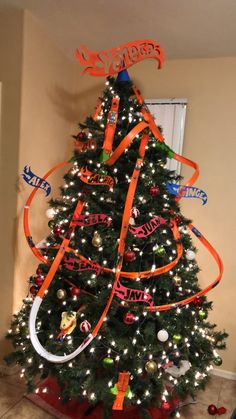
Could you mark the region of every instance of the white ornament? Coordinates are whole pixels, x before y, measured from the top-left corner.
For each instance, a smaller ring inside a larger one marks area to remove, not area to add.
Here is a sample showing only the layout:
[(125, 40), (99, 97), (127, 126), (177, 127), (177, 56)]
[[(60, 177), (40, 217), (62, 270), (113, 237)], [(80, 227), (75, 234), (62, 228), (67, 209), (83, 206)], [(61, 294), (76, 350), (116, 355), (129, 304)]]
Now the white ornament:
[(185, 375), (186, 372), (191, 368), (191, 364), (186, 360), (181, 360), (179, 364), (179, 367), (178, 367), (174, 365), (166, 369), (165, 371), (172, 376), (176, 378), (181, 377), (179, 376)]
[(196, 256), (195, 252), (191, 250), (187, 250), (186, 252), (186, 256), (187, 260), (194, 260)]
[(135, 225), (135, 221), (134, 218), (130, 217), (129, 222), (130, 225)]
[(53, 219), (56, 213), (54, 209), (52, 208), (50, 208), (46, 210), (46, 215), (49, 219)]
[(84, 333), (89, 331), (91, 328), (91, 324), (86, 320), (84, 320), (80, 325), (80, 331)]
[(169, 336), (168, 332), (165, 330), (164, 329), (160, 330), (157, 334), (157, 337), (159, 341), (164, 342), (166, 342), (168, 340)]
[(44, 248), (47, 246), (47, 240), (45, 239), (43, 239), (34, 246), (39, 249)]

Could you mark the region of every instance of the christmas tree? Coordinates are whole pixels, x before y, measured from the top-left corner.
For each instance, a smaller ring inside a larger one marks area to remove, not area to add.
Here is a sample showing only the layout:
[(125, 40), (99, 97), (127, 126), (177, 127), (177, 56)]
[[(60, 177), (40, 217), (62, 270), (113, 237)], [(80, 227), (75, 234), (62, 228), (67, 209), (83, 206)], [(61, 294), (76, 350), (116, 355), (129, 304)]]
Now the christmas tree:
[[(28, 226), (28, 213), (30, 204), (38, 188), (34, 190), (26, 204), (24, 222), (28, 243), (40, 262), (35, 274), (29, 278), (29, 293), (21, 309), (14, 317), (7, 337), (12, 340), (15, 349), (7, 358), (8, 363), (15, 362), (22, 366), (21, 376), (25, 378), (30, 392), (36, 388), (36, 377), (54, 377), (60, 385), (60, 396), (66, 403), (69, 399), (88, 400), (91, 406), (102, 400), (106, 417), (110, 417), (113, 409), (120, 410), (130, 405), (137, 405), (143, 417), (148, 417), (149, 406), (157, 406), (169, 414), (172, 410), (171, 401), (177, 396), (181, 399), (188, 395), (195, 396), (198, 389), (203, 389), (207, 381), (212, 365), (220, 365), (222, 361), (216, 350), (225, 348), (226, 333), (217, 331), (207, 318), (212, 305), (204, 295), (220, 281), (223, 266), (217, 253), (196, 228), (180, 213), (179, 201), (187, 189), (180, 188), (177, 197), (169, 187), (176, 186), (182, 178), (166, 168), (167, 158), (175, 158), (196, 170), (186, 186), (191, 187), (198, 175), (198, 165), (174, 153), (165, 143), (161, 131), (146, 108), (140, 92), (133, 84), (126, 70), (121, 68), (117, 78), (108, 76), (103, 94), (99, 99), (94, 115), (87, 118), (75, 136), (75, 150), (66, 174), (59, 198), (50, 200), (51, 207), (48, 211), (50, 233), (41, 249), (34, 245)], [(195, 257), (196, 251), (191, 238), (191, 230), (211, 253), (218, 264), (220, 272), (216, 280), (204, 290), (200, 288), (197, 277), (199, 270)], [(43, 178), (45, 182), (52, 170)]]

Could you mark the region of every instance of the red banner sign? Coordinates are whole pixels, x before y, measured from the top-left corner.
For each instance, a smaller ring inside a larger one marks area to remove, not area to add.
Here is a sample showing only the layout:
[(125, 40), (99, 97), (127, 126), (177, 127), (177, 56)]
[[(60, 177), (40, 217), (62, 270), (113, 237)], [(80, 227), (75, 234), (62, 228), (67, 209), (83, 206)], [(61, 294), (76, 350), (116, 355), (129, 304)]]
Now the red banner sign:
[(129, 226), (129, 231), (137, 237), (142, 238), (146, 237), (153, 233), (161, 224), (165, 224), (166, 223), (165, 219), (159, 216), (156, 216), (148, 222), (140, 226), (134, 227), (136, 226)]
[(107, 175), (101, 175), (97, 173), (93, 173), (86, 168), (82, 167), (80, 170), (81, 174), (80, 175), (80, 180), (87, 184), (98, 185), (105, 185), (109, 187), (110, 189), (113, 188), (114, 184), (114, 180), (111, 176)]
[(119, 282), (118, 281), (115, 292), (116, 296), (122, 300), (129, 302), (141, 302), (149, 304), (151, 306), (155, 305), (154, 304), (152, 296), (144, 291), (137, 289), (131, 289), (124, 286)]
[(89, 226), (101, 223), (104, 223), (108, 225), (106, 226), (110, 226), (112, 219), (106, 215), (104, 214), (91, 214), (87, 215), (81, 215), (77, 218), (75, 218), (73, 219), (73, 223), (78, 226)]
[(158, 43), (152, 40), (139, 40), (130, 42), (109, 50), (98, 52), (89, 51), (84, 45), (75, 51), (76, 57), (81, 65), (86, 67), (84, 71), (93, 76), (111, 76), (145, 59), (152, 58), (158, 61), (158, 67), (161, 68), (164, 60), (164, 52)]
[(93, 261), (83, 261), (79, 259), (71, 257), (66, 257), (65, 259), (64, 257), (63, 265), (66, 269), (71, 270), (77, 272), (87, 270), (93, 270), (95, 271), (97, 275), (99, 275), (101, 271), (101, 266), (95, 262)]

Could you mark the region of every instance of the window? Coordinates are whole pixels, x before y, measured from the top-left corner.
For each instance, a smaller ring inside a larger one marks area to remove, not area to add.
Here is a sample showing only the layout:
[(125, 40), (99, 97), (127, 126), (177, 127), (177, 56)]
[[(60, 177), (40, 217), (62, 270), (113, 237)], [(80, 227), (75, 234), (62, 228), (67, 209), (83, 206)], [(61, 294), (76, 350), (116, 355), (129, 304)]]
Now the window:
[[(182, 154), (183, 143), (185, 122), (186, 109), (187, 105), (187, 99), (146, 99), (145, 102), (152, 115), (154, 116), (156, 124), (162, 128), (163, 134), (165, 138), (166, 144), (172, 148), (177, 154)], [(181, 164), (175, 160), (171, 159), (168, 159), (167, 168), (171, 170), (175, 170), (179, 175), (181, 168)]]

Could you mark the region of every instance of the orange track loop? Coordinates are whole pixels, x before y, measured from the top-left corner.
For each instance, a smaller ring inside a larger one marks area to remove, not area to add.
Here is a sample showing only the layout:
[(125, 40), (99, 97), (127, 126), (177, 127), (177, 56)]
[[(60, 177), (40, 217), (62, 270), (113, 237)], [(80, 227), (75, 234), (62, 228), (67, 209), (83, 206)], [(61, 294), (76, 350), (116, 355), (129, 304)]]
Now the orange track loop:
[[(162, 267), (158, 268), (153, 271), (149, 270), (150, 271), (143, 271), (131, 272), (121, 271), (120, 273), (121, 277), (126, 278), (133, 279), (140, 278), (147, 279), (151, 277), (158, 276), (169, 271), (171, 269), (177, 264), (183, 253), (183, 247), (181, 243), (177, 243), (177, 256), (173, 261), (166, 265)], [(173, 232), (173, 236), (176, 241), (180, 239), (179, 231), (176, 224), (175, 220), (174, 219), (170, 221), (172, 221), (174, 226), (173, 226), (172, 230)], [(77, 257), (84, 261), (90, 261), (84, 257), (84, 256), (80, 254), (75, 250), (69, 247), (67, 247), (67, 251), (69, 252), (73, 252)], [(113, 269), (102, 267), (103, 272), (112, 273), (115, 271)]]
[[(199, 292), (190, 297), (171, 304), (168, 304), (159, 306), (145, 307), (145, 309), (144, 310), (149, 312), (164, 311), (170, 310), (178, 307), (179, 306), (183, 306), (192, 302), (195, 298), (203, 295), (207, 293), (213, 289), (216, 285), (218, 285), (222, 277), (223, 271), (223, 264), (220, 257), (216, 251), (208, 241), (201, 235), (198, 238), (208, 250), (211, 253), (217, 264), (219, 269), (219, 273), (216, 279), (208, 286)], [(188, 225), (188, 226), (190, 230), (194, 231), (195, 227), (191, 224)]]
[[(192, 186), (196, 181), (199, 175), (199, 168), (198, 164), (182, 156), (175, 153), (173, 158), (178, 161), (195, 169), (195, 171), (191, 178), (183, 185), (183, 187), (188, 186)], [(177, 197), (176, 199), (177, 203), (181, 198), (182, 197)]]
[[(183, 253), (183, 247), (181, 243), (177, 243), (177, 258), (165, 266), (158, 268), (153, 271), (133, 272), (127, 272), (121, 271), (126, 236), (128, 231), (129, 219), (140, 170), (141, 164), (144, 158), (145, 148), (148, 138), (147, 134), (143, 134), (139, 150), (139, 157), (137, 160), (127, 194), (122, 222), (118, 252), (119, 258), (117, 265), (113, 287), (105, 308), (92, 334), (96, 336), (111, 305), (115, 292), (116, 285), (120, 277), (133, 279), (138, 278), (148, 278), (162, 274), (167, 272), (177, 264)], [(111, 166), (113, 165), (138, 134), (148, 127), (158, 141), (163, 142), (164, 138), (155, 123), (151, 114), (143, 106), (142, 112), (147, 122), (142, 121), (135, 126), (120, 143), (111, 156), (104, 164)], [(144, 311), (163, 311), (172, 309), (179, 306), (187, 304), (194, 300), (197, 296), (201, 296), (208, 292), (218, 284), (222, 276), (223, 270), (223, 264), (218, 254), (206, 239), (201, 234), (197, 237), (210, 252), (216, 261), (219, 268), (219, 274), (215, 281), (203, 290), (193, 296), (175, 303), (151, 307), (146, 307)], [(82, 260), (88, 260), (69, 246), (71, 232), (70, 237), (64, 239), (61, 245), (53, 248), (59, 248), (58, 252), (54, 260), (42, 286), (39, 291), (38, 295), (42, 297), (49, 286), (66, 251), (73, 252)], [(178, 154), (174, 154), (173, 158), (178, 161), (193, 168), (195, 171), (191, 178), (182, 186), (193, 186), (199, 175), (199, 168), (196, 163)], [(35, 188), (27, 200), (24, 211), (24, 227), (26, 238), (31, 238), (28, 222), (28, 213), (29, 207), (38, 189), (39, 188)], [(44, 263), (49, 264), (48, 260), (44, 257), (36, 247), (32, 245), (31, 250), (40, 261)], [(63, 162), (51, 169), (43, 178), (44, 180), (52, 173), (59, 168), (69, 164), (68, 162)], [(173, 226), (172, 230), (174, 239), (178, 241), (180, 237), (178, 229), (174, 219), (173, 220)], [(144, 100), (134, 85), (133, 89), (140, 104), (144, 104)], [(82, 213), (83, 203), (79, 201), (76, 208), (77, 214)], [(94, 117), (95, 120), (100, 109), (100, 103), (98, 103)], [(102, 267), (103, 271), (113, 273), (113, 269)], [(194, 231), (194, 227), (190, 224), (188, 227)], [(72, 232), (74, 227), (71, 223), (71, 230)], [(179, 201), (181, 197), (175, 199)]]

